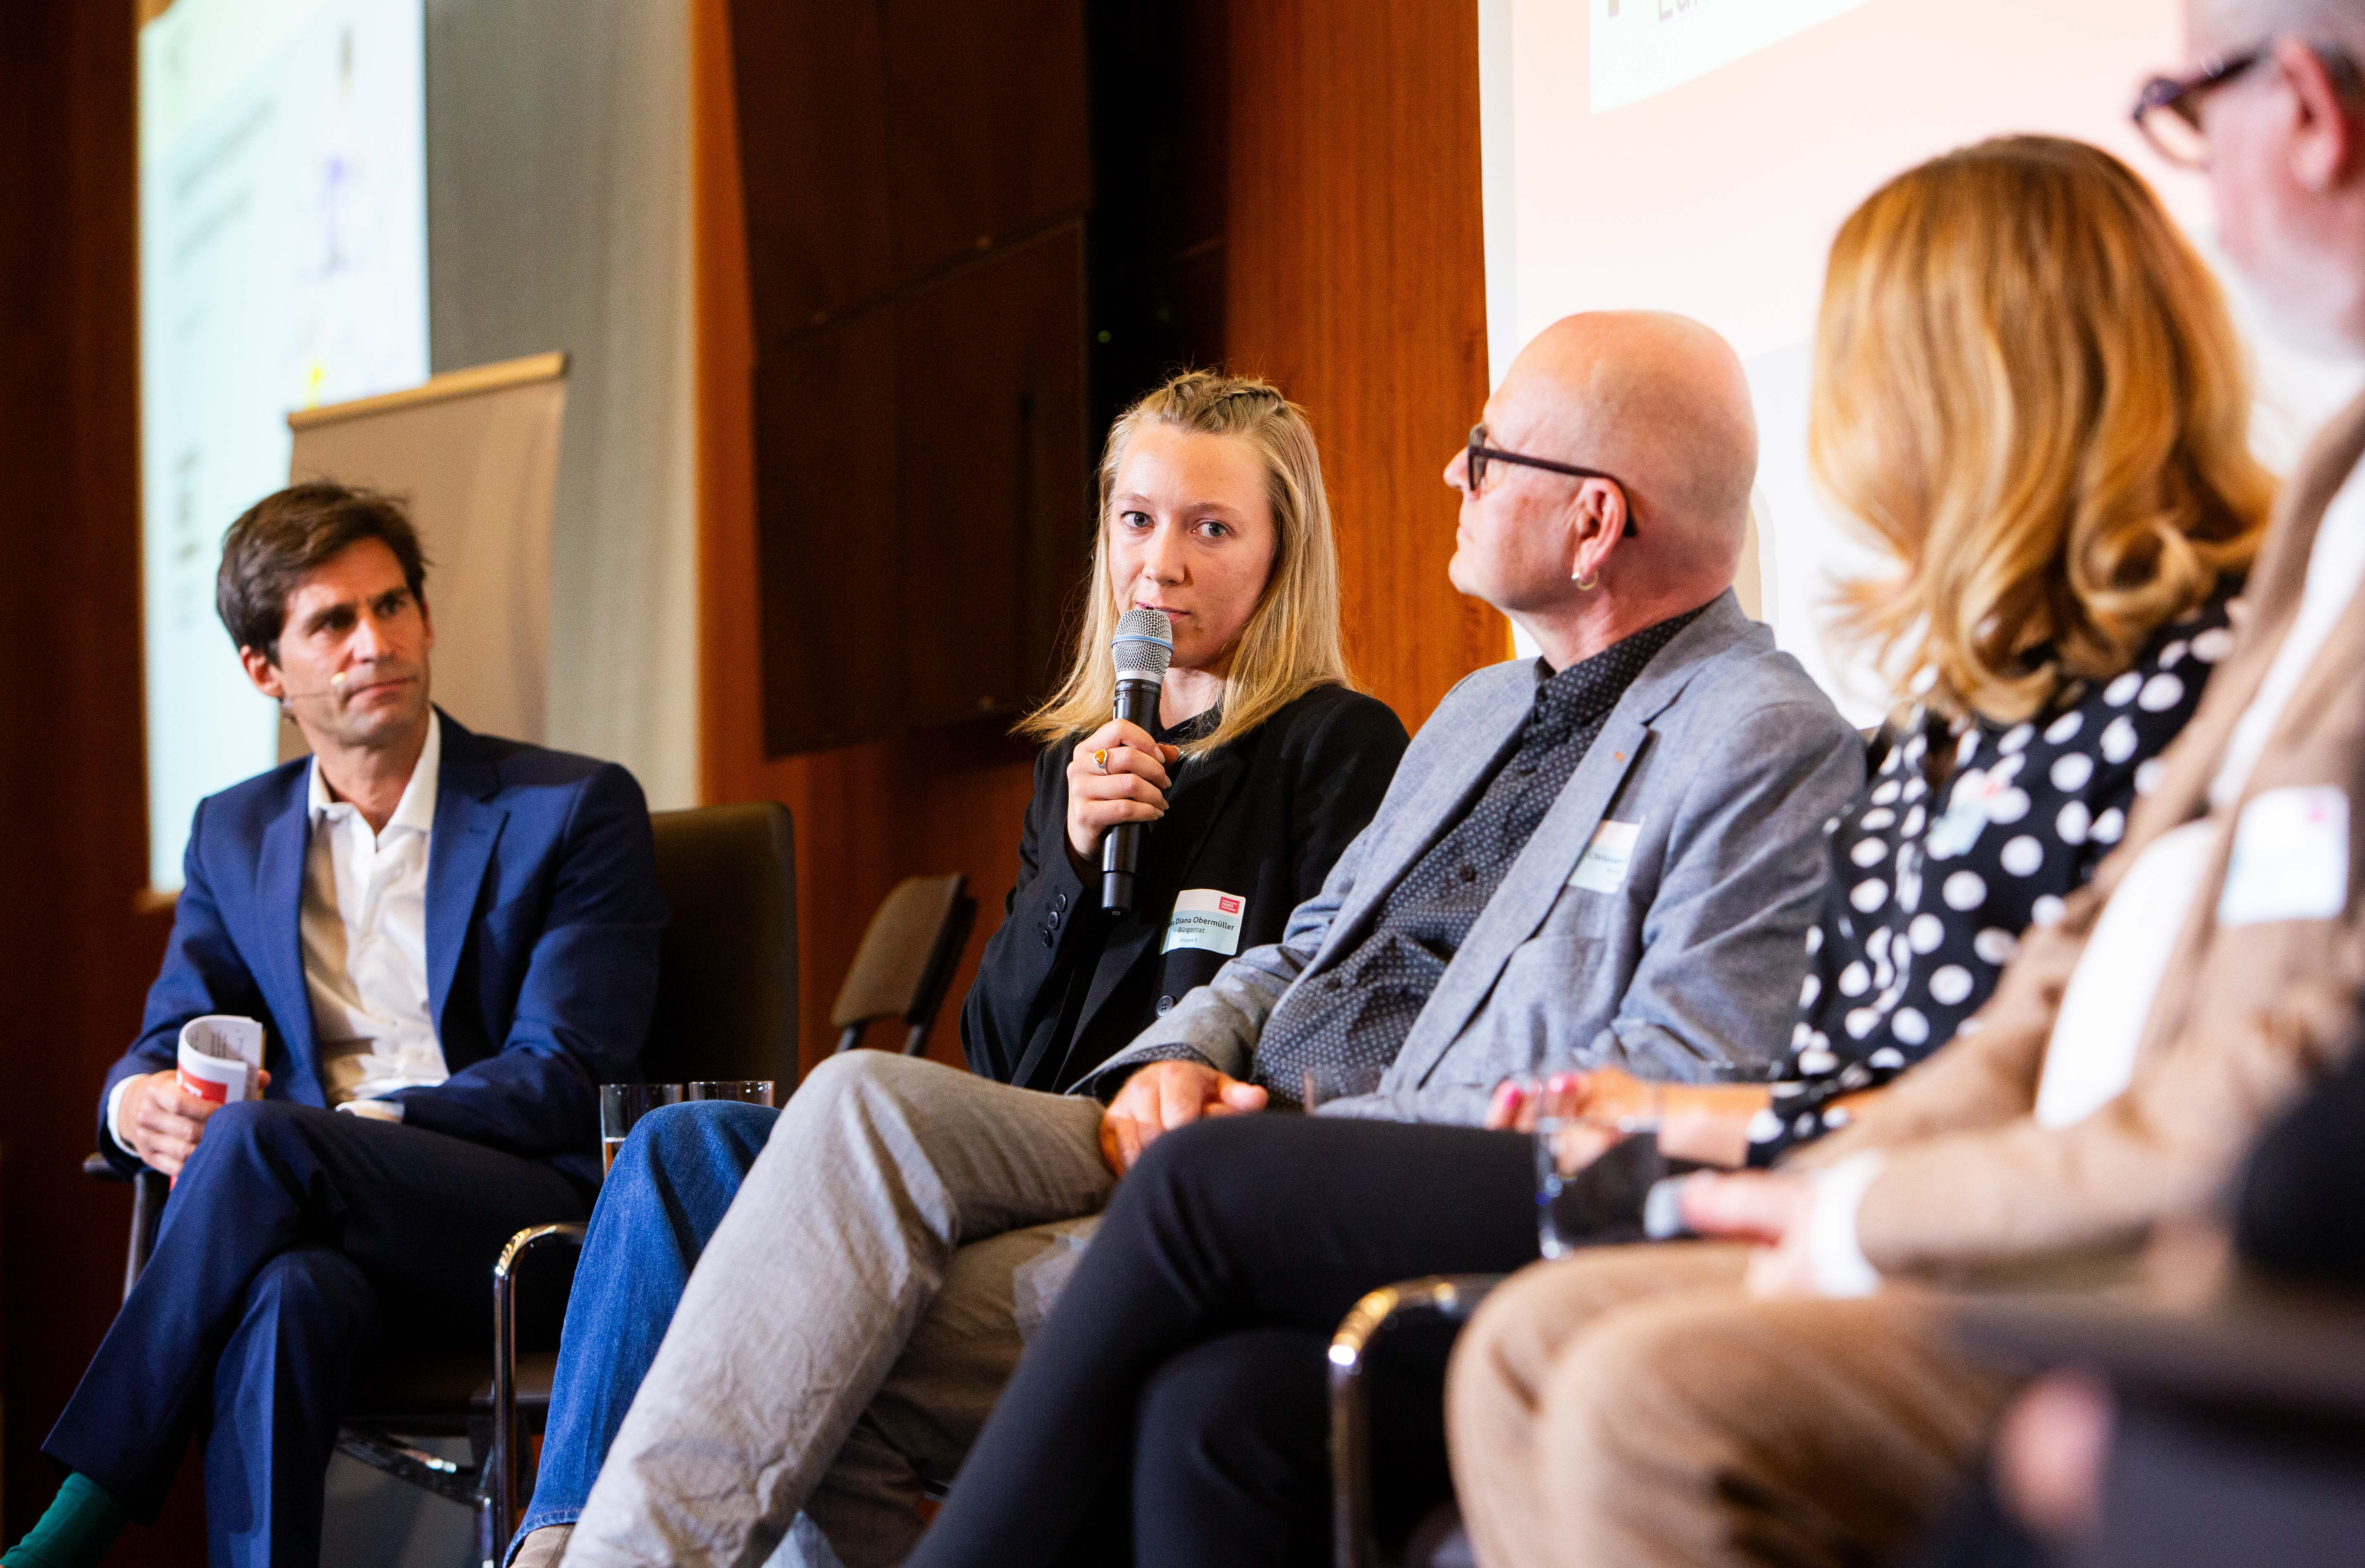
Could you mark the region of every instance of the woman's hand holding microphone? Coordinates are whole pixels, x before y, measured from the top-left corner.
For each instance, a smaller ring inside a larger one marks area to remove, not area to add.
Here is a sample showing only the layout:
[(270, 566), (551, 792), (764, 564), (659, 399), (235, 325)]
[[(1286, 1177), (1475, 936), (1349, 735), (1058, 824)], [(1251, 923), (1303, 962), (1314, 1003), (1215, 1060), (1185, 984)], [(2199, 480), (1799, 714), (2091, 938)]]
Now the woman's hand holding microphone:
[(1179, 747), (1158, 745), (1141, 727), (1115, 719), (1077, 745), (1068, 767), (1067, 833), (1070, 855), (1082, 871), (1095, 866), (1104, 836), (1110, 828), (1126, 822), (1152, 823), (1166, 813), (1165, 790), (1171, 786), (1167, 768), (1182, 756)]

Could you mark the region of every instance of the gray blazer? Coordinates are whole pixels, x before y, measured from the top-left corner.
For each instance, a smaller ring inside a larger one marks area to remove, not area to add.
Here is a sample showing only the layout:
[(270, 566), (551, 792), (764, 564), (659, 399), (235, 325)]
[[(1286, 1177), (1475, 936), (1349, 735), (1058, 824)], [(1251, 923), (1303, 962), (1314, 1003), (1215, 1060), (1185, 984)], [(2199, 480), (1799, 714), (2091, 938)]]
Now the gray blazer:
[[(1649, 1079), (1698, 1081), (1773, 1063), (1788, 1043), (1805, 969), (1804, 940), (1826, 875), (1824, 825), (1864, 782), (1863, 742), (1807, 674), (1726, 592), (1664, 648), (1633, 682), (1452, 960), (1374, 1093), (1324, 1103), (1322, 1113), (1476, 1124), (1503, 1077), (1614, 1065)], [(1108, 1094), (1129, 1070), (1149, 1060), (1185, 1056), (1247, 1079), (1262, 1024), (1291, 984), (1316, 984), (1368, 933), (1385, 893), (1470, 806), (1496, 760), (1516, 746), (1535, 696), (1534, 664), (1519, 659), (1476, 671), (1458, 684), (1415, 737), (1375, 817), (1340, 857), (1321, 891), (1294, 912), (1282, 942), (1241, 953), (1076, 1089)]]

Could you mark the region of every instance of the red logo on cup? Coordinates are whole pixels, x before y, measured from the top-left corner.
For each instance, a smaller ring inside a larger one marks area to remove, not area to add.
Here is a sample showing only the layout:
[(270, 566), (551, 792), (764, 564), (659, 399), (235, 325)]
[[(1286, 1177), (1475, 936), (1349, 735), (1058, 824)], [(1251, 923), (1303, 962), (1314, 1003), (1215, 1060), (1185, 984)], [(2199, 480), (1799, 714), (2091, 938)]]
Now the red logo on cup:
[(1229, 914), (1236, 914), (1240, 912), (1241, 904), (1239, 899), (1229, 897), (1219, 897), (1218, 902), (1221, 912)]
[(196, 1098), (216, 1104), (227, 1103), (227, 1085), (220, 1081), (199, 1079), (185, 1071), (176, 1071), (177, 1085), (183, 1092)]

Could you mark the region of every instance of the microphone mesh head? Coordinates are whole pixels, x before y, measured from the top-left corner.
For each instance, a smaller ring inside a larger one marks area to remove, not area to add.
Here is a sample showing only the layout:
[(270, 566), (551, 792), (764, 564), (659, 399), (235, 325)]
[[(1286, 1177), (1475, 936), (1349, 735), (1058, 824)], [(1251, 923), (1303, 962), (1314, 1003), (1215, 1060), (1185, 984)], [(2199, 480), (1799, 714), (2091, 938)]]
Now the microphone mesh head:
[(1173, 652), (1170, 620), (1162, 611), (1138, 608), (1122, 613), (1112, 644), (1117, 680), (1161, 681), (1171, 661)]

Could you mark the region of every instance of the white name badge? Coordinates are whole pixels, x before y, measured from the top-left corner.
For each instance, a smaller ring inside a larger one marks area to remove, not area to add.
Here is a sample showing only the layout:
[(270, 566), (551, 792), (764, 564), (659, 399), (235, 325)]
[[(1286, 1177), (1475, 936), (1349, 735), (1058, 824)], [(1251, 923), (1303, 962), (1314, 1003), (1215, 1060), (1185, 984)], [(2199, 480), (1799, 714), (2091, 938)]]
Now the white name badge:
[(1182, 948), (1194, 948), (1234, 957), (1238, 953), (1245, 904), (1243, 897), (1214, 890), (1186, 890), (1179, 894), (1160, 953)]
[(1570, 879), (1567, 885), (1589, 891), (1611, 894), (1623, 889), (1642, 823), (1603, 820)]
[(2345, 909), (2349, 877), (2348, 804), (2345, 792), (2335, 786), (2285, 788), (2262, 792), (2247, 804), (2239, 819), (2216, 920), (2221, 926), (2292, 920), (2327, 920), (2338, 917)]

